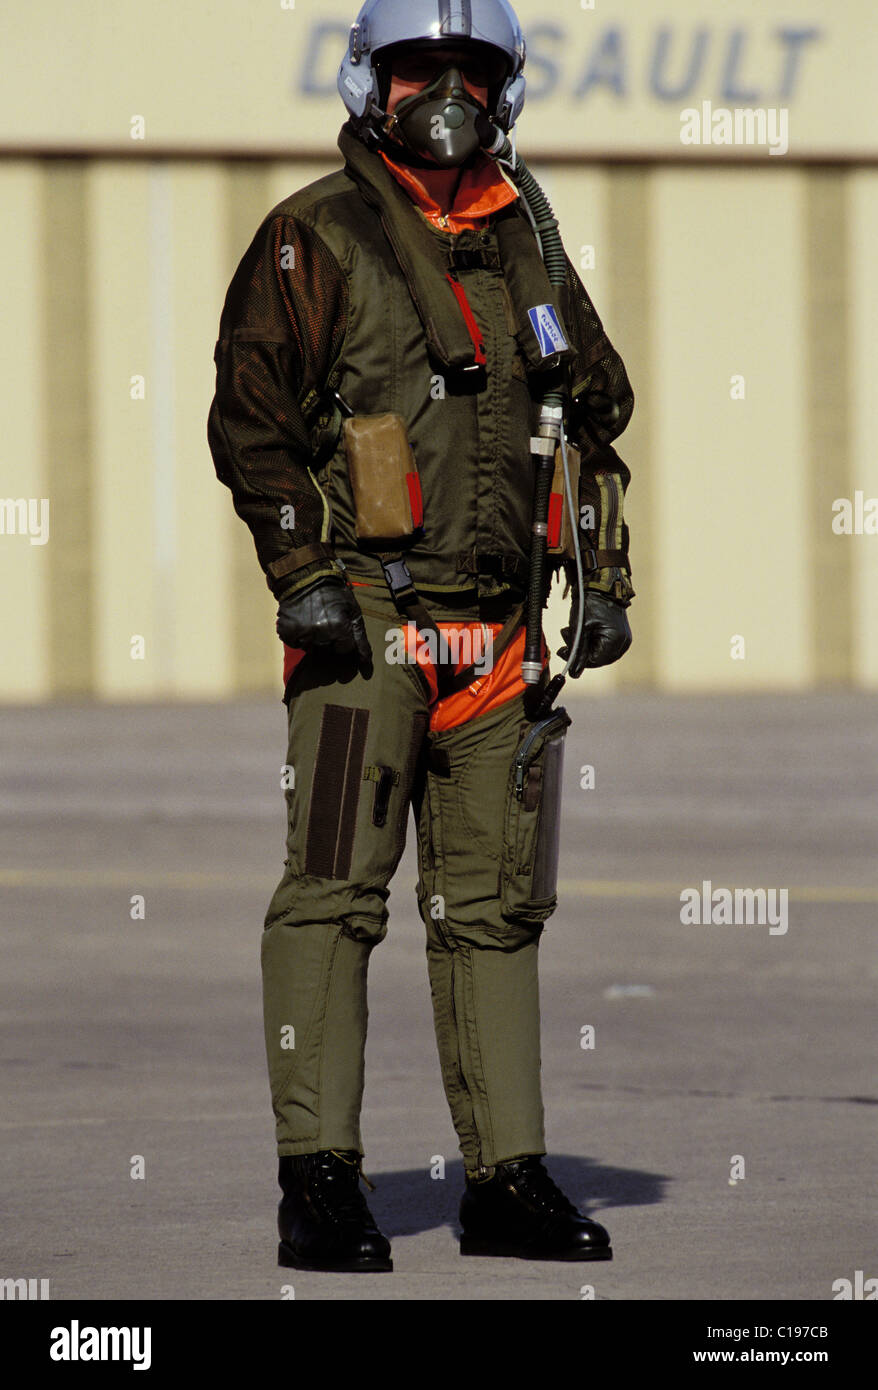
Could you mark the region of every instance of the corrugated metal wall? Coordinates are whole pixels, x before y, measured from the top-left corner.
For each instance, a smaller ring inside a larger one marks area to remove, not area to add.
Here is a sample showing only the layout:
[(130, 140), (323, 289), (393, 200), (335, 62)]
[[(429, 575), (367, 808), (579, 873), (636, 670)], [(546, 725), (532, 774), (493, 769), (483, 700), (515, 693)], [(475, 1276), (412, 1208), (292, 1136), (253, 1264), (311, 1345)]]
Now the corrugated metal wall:
[[(565, 700), (634, 685), (674, 690), (804, 689), (819, 684), (878, 686), (878, 535), (834, 535), (832, 504), (837, 497), (878, 497), (878, 333), (875, 228), (878, 223), (878, 171), (834, 166), (705, 168), (542, 164), (533, 168), (555, 207), (573, 261), (594, 248), (595, 266), (581, 271), (611, 337), (626, 360), (637, 398), (634, 420), (617, 446), (634, 474), (628, 504), (636, 598), (630, 614), (636, 641), (623, 663), (567, 686)], [(212, 355), (225, 288), (264, 213), (279, 199), (336, 164), (9, 158), (0, 163), (5, 308), (2, 359), (0, 501), (31, 500), (35, 524), (41, 499), (49, 500), (49, 540), (23, 534), (20, 509), (4, 505), (0, 547), (3, 641), (0, 699), (225, 697), (255, 690), (280, 695), (280, 647), (274, 632), (274, 608), (248, 532), (214, 474), (204, 427), (214, 385)], [(553, 600), (549, 629), (558, 631), (564, 610)], [(732, 382), (743, 377), (744, 399), (733, 399)]]

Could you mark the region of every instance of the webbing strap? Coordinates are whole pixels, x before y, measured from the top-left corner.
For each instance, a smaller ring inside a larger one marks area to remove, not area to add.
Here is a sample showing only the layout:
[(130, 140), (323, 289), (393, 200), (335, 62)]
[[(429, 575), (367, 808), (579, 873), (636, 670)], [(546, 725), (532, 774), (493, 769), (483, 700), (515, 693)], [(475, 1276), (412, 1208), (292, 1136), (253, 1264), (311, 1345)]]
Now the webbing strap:
[(441, 696), (451, 692), (450, 683), (454, 677), (445, 640), (420, 599), (402, 552), (384, 552), (377, 554), (391, 595), (398, 611), (408, 620), (413, 622), (419, 631), (427, 631), (433, 636), (437, 644), (437, 682)]
[(321, 542), (316, 542), (301, 546), (288, 552), (279, 559), (268, 565), (267, 571), (273, 578), (278, 579), (307, 564), (317, 560), (325, 558), (329, 559), (334, 558), (334, 550)]
[[(417, 593), (410, 571), (401, 552), (385, 552), (378, 555), (387, 584), (398, 611), (415, 625), (418, 631), (425, 631), (434, 636), (437, 646), (436, 678), (439, 698), (465, 690), (479, 675), (474, 662), (457, 674), (453, 670), (446, 640)], [(521, 622), (524, 604), (519, 604), (513, 611), (494, 643), (492, 656), (496, 657), (508, 644)]]
[(462, 284), (452, 274), (446, 274), (447, 278), (458, 302), (468, 331), (472, 340), (474, 349), (474, 364), (484, 366), (487, 362), (484, 343), (481, 333)]
[(628, 568), (629, 562), (627, 553), (623, 550), (601, 550), (590, 547), (582, 549), (583, 566), (586, 573), (590, 573), (599, 568), (612, 567)]

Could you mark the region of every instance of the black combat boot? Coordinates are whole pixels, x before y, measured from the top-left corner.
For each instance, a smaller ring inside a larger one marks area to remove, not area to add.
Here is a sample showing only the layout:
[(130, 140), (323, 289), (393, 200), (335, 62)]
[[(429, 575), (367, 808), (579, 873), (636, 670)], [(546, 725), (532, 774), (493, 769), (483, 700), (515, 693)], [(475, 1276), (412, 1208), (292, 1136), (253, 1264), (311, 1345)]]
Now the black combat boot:
[(324, 1150), (310, 1154), (280, 1157), (278, 1178), (283, 1194), (278, 1213), (279, 1248), (278, 1261), (281, 1266), (307, 1270), (342, 1271), (393, 1271), (389, 1242), (378, 1229), (358, 1185), (362, 1170), (357, 1151)]
[(467, 1175), (466, 1188), (460, 1207), (460, 1219), (463, 1230), (460, 1241), (461, 1255), (515, 1256), (520, 1258), (573, 1261), (613, 1259), (609, 1235), (604, 1227), (582, 1215), (568, 1200), (552, 1180), (538, 1156), (527, 1156), (483, 1170), (483, 1175)]

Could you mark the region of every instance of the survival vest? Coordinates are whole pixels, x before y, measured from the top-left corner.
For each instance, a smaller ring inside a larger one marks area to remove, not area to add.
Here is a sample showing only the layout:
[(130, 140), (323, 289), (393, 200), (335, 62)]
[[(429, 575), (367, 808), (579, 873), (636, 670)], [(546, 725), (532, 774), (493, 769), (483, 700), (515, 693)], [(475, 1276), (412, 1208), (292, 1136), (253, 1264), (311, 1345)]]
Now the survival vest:
[[(530, 223), (517, 203), (501, 210), (487, 228), (451, 233), (432, 227), (384, 165), (346, 126), (338, 136), (346, 167), (281, 202), (270, 215), (289, 214), (312, 227), (338, 262), (349, 289), (348, 327), (339, 354), (322, 388), (302, 401), (303, 414), (315, 431), (315, 478), (327, 500), (330, 519), (328, 540), (351, 577), (382, 583), (381, 561), (356, 544), (354, 502), (340, 433), (341, 415), (325, 407), (335, 391), (355, 415), (397, 412), (403, 419), (419, 473), (423, 506), (423, 531), (405, 555), (417, 592), (427, 596), (434, 616), (478, 616), (478, 598), (508, 592), (511, 609), (526, 581), (534, 476), (528, 443), (536, 424), (536, 399), (571, 354), (570, 349), (548, 353), (527, 310), (550, 303), (564, 329), (562, 305), (548, 280)], [(472, 609), (460, 606), (468, 594)]]

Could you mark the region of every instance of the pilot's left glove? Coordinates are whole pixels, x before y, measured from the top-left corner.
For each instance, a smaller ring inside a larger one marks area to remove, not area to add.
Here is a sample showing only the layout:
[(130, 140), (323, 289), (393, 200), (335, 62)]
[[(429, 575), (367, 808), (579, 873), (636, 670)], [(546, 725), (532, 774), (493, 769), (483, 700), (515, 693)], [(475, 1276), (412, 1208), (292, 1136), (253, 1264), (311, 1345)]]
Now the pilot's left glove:
[[(626, 612), (626, 605), (599, 591), (586, 589), (584, 619), (577, 649), (572, 656), (567, 674), (574, 679), (579, 677), (584, 669), (608, 665), (620, 659), (632, 644), (632, 635)], [(565, 660), (570, 653), (570, 643), (576, 631), (579, 593), (575, 589), (569, 626), (562, 629), (562, 636), (566, 644), (557, 653)]]

